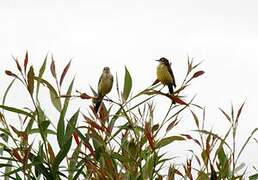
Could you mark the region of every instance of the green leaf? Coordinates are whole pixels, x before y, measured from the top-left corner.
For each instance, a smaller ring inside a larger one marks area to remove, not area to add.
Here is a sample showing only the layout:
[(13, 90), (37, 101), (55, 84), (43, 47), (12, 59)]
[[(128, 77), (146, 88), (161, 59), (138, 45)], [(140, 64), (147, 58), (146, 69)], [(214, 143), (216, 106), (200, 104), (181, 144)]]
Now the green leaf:
[(131, 92), (132, 84), (132, 79), (130, 74), (126, 66), (125, 65), (125, 70), (124, 83), (123, 96), (123, 100), (126, 101), (129, 96), (130, 92)]
[(97, 97), (98, 95), (98, 94), (90, 85), (90, 88), (94, 96)]
[(112, 152), (111, 157), (114, 159), (116, 159), (120, 161), (121, 163), (130, 162), (130, 161), (127, 157), (115, 152)]
[(28, 86), (28, 90), (32, 97), (33, 94), (34, 88), (34, 71), (33, 66), (30, 66), (29, 73), (28, 71), (27, 78)]
[(68, 123), (66, 128), (65, 139), (64, 139), (65, 141), (69, 140), (72, 136), (75, 129), (75, 128), (79, 114), (80, 110), (78, 110), (71, 118)]
[(57, 177), (58, 173), (57, 171), (58, 171), (60, 163), (61, 163), (66, 156), (68, 152), (70, 149), (72, 142), (72, 137), (70, 137), (70, 139), (65, 142), (67, 143), (64, 143), (63, 147), (62, 147), (56, 156), (55, 160), (53, 164), (53, 176), (56, 177)]
[(34, 77), (34, 79), (41, 83), (46, 85), (48, 87), (50, 95), (51, 101), (54, 106), (59, 112), (61, 111), (61, 107), (62, 107), (60, 98), (59, 98), (57, 93), (53, 86), (47, 81), (39, 77)]
[(1, 108), (5, 110), (19, 114), (24, 114), (22, 115), (28, 116), (32, 118), (33, 118), (33, 115), (30, 113), (21, 109), (16, 108), (8, 106), (2, 105), (0, 105), (0, 109)]
[(143, 173), (144, 179), (152, 179), (155, 166), (154, 168), (155, 156), (155, 154), (153, 154), (147, 161), (145, 165), (144, 166)]
[[(9, 173), (12, 169), (12, 161), (8, 160), (7, 164), (5, 164), (9, 166), (6, 166), (5, 170), (5, 174)], [(10, 177), (6, 176), (5, 175), (4, 180), (9, 180), (9, 178)]]
[(218, 149), (218, 156), (220, 168), (219, 168), (221, 175), (222, 178), (226, 178), (229, 177), (230, 172), (229, 167), (229, 161), (225, 153), (224, 149), (222, 145), (220, 145), (220, 147)]
[(2, 102), (3, 106), (5, 103), (5, 101), (8, 93), (10, 89), (14, 83), (16, 79), (16, 78), (12, 80), (11, 83), (10, 83), (5, 91)]
[[(40, 133), (40, 129), (38, 128), (34, 128), (30, 130), (30, 134), (39, 133)], [(47, 134), (56, 135), (56, 132), (50, 129), (46, 129), (45, 133)]]
[(28, 123), (25, 129), (25, 132), (29, 134), (30, 134), (30, 132), (32, 128), (35, 121), (33, 118), (31, 118)]
[(63, 140), (64, 140), (60, 149), (60, 150), (56, 156), (56, 158), (53, 164), (53, 165), (54, 176), (58, 175), (56, 174), (59, 166), (59, 165), (66, 156), (68, 152), (70, 149), (72, 142), (72, 135), (75, 129), (75, 127), (78, 117), (80, 111), (78, 110), (71, 118), (68, 122), (66, 129), (66, 132)]
[(181, 141), (185, 140), (183, 137), (179, 136), (169, 136), (171, 137), (167, 137), (162, 139), (157, 143), (157, 147), (160, 148), (165, 146), (175, 141)]
[(80, 175), (83, 171), (85, 165), (82, 165), (80, 169), (79, 169), (75, 175), (72, 180), (77, 180), (78, 179)]
[(249, 180), (258, 180), (258, 173), (255, 174), (250, 176), (249, 175)]
[(79, 155), (81, 147), (81, 142), (74, 151), (71, 158), (70, 159), (68, 165), (68, 170), (67, 168), (68, 172), (68, 179), (72, 179), (72, 178), (74, 174), (74, 172), (77, 172), (78, 170), (76, 166), (77, 164), (78, 158), (79, 160)]
[[(47, 58), (48, 55), (46, 55), (46, 56), (43, 63), (40, 68), (38, 77), (41, 78), (42, 78), (42, 77), (44, 73), (46, 68)], [(39, 90), (40, 82), (38, 80), (36, 90), (36, 98), (38, 102), (38, 98)]]
[[(65, 114), (66, 114), (70, 99), (70, 98), (66, 97), (68, 98), (65, 98), (64, 104), (61, 112), (60, 115), (57, 127), (57, 138), (60, 149), (61, 148), (64, 142), (65, 125)], [(66, 94), (68, 96), (70, 96), (72, 91), (74, 80), (73, 78), (72, 82), (71, 82)]]
[(191, 112), (194, 118), (195, 122), (195, 123), (199, 130), (199, 120), (196, 114), (191, 110)]
[(41, 174), (44, 175), (46, 179), (51, 179), (51, 174), (49, 172), (51, 171), (43, 165), (44, 160), (43, 159), (43, 147), (42, 144), (39, 148), (39, 151), (37, 156), (36, 156), (32, 153), (30, 153), (29, 158), (32, 163), (30, 164), (35, 167), (35, 174), (38, 178)]
[(44, 120), (43, 122), (42, 120), (40, 127), (41, 127), (43, 132), (45, 133), (50, 123), (50, 121), (48, 120)]

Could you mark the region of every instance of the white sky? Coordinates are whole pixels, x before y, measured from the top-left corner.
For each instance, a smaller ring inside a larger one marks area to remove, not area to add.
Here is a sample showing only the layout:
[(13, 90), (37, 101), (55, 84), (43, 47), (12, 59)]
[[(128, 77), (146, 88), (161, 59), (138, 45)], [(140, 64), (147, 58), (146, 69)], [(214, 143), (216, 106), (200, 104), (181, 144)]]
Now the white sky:
[[(14, 65), (10, 55), (18, 56), (21, 60), (28, 49), (32, 64), (40, 65), (47, 52), (53, 53), (57, 64), (64, 66), (70, 58), (74, 58), (72, 66), (73, 72), (77, 77), (77, 89), (88, 91), (90, 85), (96, 84), (103, 67), (109, 65), (113, 73), (117, 72), (123, 76), (123, 66), (127, 65), (134, 79), (134, 92), (144, 88), (150, 84), (155, 78), (156, 59), (164, 56), (172, 61), (175, 78), (180, 82), (185, 71), (187, 54), (196, 58), (196, 62), (203, 60), (202, 68), (207, 73), (201, 78), (196, 80), (189, 94), (198, 94), (196, 101), (207, 108), (207, 119), (215, 131), (225, 128), (225, 121), (216, 107), (222, 107), (229, 111), (231, 102), (238, 107), (247, 98), (240, 125), (240, 136), (246, 138), (253, 128), (258, 126), (258, 114), (257, 110), (258, 102), (258, 85), (257, 81), (258, 73), (258, 1), (249, 1), (223, 0), (211, 1), (204, 0), (186, 1), (117, 1), (113, 0), (105, 1), (82, 1), (58, 1), (54, 0), (36, 1), (19, 1), (11, 0), (0, 2), (0, 52), (1, 90), (5, 88), (7, 83), (10, 79), (4, 76), (4, 69), (14, 69)], [(256, 152), (257, 144), (252, 144), (249, 149), (249, 153)], [(253, 161), (247, 154), (248, 160)]]

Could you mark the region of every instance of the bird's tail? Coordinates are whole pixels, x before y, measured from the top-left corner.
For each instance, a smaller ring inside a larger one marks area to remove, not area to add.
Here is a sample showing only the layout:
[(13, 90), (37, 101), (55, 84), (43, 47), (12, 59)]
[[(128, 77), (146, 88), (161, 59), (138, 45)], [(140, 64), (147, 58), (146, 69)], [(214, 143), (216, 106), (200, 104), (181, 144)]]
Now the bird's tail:
[(168, 85), (170, 95), (171, 93), (172, 95), (174, 91), (173, 88), (173, 84), (169, 84), (171, 85)]
[(98, 112), (99, 108), (101, 105), (103, 98), (104, 97), (100, 96), (96, 99), (95, 107), (94, 107), (96, 114)]
[[(168, 86), (170, 95), (172, 95), (174, 91), (173, 89), (173, 85), (171, 84), (169, 85)], [(175, 104), (175, 102), (176, 101), (172, 100), (172, 103)]]

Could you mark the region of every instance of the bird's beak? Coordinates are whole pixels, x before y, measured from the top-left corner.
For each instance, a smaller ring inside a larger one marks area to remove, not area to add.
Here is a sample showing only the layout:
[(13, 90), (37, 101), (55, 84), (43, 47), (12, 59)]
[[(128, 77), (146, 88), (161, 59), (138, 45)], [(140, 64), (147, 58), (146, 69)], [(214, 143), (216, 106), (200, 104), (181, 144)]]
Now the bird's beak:
[(159, 62), (161, 61), (159, 60), (154, 60)]

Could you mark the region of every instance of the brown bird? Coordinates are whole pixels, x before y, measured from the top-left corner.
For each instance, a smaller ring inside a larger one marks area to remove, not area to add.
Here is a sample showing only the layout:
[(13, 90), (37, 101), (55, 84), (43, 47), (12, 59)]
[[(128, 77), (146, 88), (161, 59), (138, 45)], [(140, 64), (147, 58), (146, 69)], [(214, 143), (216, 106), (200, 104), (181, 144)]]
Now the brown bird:
[(98, 110), (100, 106), (105, 95), (109, 93), (111, 91), (113, 84), (113, 76), (110, 71), (110, 68), (108, 67), (104, 67), (102, 74), (99, 79), (98, 86), (98, 96), (95, 107), (96, 112), (98, 112)]

